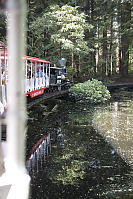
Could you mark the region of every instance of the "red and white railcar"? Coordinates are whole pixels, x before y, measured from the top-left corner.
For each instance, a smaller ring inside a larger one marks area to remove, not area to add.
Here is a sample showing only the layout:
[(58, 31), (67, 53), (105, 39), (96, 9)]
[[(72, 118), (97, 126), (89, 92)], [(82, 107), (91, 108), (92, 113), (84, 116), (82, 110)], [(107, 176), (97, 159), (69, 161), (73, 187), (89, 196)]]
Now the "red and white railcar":
[[(24, 93), (26, 96), (30, 96), (32, 98), (36, 97), (43, 94), (45, 90), (49, 88), (50, 84), (50, 62), (45, 60), (46, 59), (42, 59), (29, 56), (24, 56), (22, 59), (24, 60), (25, 74), (25, 88)], [(0, 49), (0, 113), (2, 114), (5, 109), (7, 105), (7, 98), (8, 80), (8, 57), (7, 50)]]
[(7, 54), (7, 47), (4, 43), (0, 41), (0, 114), (3, 114), (7, 106), (7, 86), (6, 86), (7, 84), (6, 79), (8, 78), (7, 74), (8, 76), (7, 69), (8, 71), (7, 67), (8, 63)]
[(44, 92), (44, 90), (49, 88), (50, 80), (50, 62), (45, 60), (46, 59), (41, 59), (33, 57), (28, 56), (24, 56), (23, 58), (25, 61), (25, 94), (30, 97), (33, 98), (37, 96), (42, 95)]

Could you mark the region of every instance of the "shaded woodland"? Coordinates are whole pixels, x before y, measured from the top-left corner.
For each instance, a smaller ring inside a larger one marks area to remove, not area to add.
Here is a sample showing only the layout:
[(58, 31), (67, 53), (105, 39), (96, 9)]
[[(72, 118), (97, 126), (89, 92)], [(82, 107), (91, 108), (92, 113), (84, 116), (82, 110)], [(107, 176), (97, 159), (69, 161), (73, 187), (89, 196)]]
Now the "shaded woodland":
[[(58, 60), (61, 56), (67, 58), (67, 69), (70, 76), (77, 78), (81, 81), (87, 80), (88, 78), (95, 77), (99, 77), (103, 78), (112, 76), (118, 74), (122, 77), (125, 77), (133, 73), (133, 1), (129, 0), (69, 0), (71, 1), (63, 0), (64, 1), (56, 0), (27, 0), (27, 47), (26, 45), (27, 55), (34, 56), (47, 59), (58, 66), (59, 65)], [(2, 14), (0, 24), (0, 40), (6, 42), (6, 19)]]

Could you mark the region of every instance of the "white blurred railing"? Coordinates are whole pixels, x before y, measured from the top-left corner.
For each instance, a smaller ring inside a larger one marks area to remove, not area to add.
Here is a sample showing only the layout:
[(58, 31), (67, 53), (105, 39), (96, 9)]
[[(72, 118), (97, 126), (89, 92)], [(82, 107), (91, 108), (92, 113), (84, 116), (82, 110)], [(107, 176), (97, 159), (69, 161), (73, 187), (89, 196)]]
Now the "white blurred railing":
[(8, 42), (7, 40), (8, 46), (8, 58), (9, 62), (8, 73), (8, 91), (7, 96), (8, 102), (7, 125), (7, 135), (6, 150), (6, 154), (4, 157), (5, 172), (0, 178), (0, 199), (28, 199), (29, 191), (29, 186), (30, 178), (26, 171), (25, 164), (25, 134), (26, 129), (25, 125), (26, 117), (26, 111), (25, 109), (26, 105), (24, 93), (24, 76), (22, 56), (24, 56), (25, 52), (24, 48), (25, 44), (25, 22), (26, 4), (25, 0), (7, 0), (7, 19), (8, 25), (7, 30), (8, 36), (7, 34)]

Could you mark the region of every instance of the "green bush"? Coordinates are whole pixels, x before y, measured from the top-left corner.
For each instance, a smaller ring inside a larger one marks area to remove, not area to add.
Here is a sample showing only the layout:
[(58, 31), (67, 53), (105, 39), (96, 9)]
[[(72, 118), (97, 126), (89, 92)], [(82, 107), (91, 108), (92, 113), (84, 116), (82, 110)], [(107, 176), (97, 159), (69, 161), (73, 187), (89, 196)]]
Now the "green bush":
[(108, 100), (109, 100), (111, 96), (109, 91), (108, 90), (102, 83), (102, 82), (95, 79), (91, 80), (93, 81), (89, 80), (83, 83), (79, 83), (72, 86), (69, 90), (69, 95), (73, 97), (78, 101), (83, 102), (81, 101), (86, 101), (92, 104), (103, 103), (104, 103)]

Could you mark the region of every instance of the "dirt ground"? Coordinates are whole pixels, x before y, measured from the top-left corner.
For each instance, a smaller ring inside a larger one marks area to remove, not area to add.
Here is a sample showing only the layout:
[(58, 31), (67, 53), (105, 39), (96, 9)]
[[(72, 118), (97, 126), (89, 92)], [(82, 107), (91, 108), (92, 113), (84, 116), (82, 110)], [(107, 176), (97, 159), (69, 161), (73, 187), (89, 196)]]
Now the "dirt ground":
[(113, 76), (109, 78), (112, 82), (113, 83), (128, 83), (133, 82), (133, 75), (128, 75), (127, 77)]

